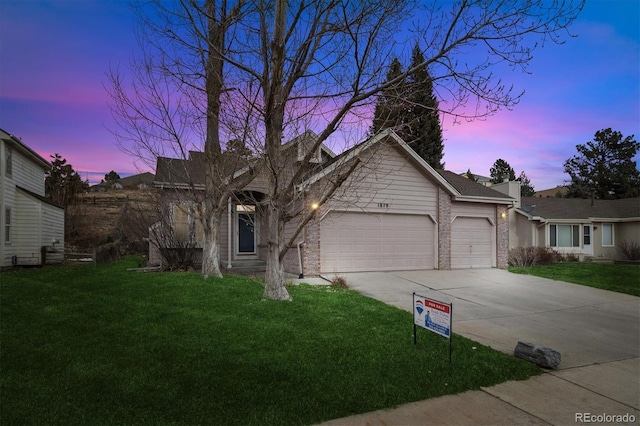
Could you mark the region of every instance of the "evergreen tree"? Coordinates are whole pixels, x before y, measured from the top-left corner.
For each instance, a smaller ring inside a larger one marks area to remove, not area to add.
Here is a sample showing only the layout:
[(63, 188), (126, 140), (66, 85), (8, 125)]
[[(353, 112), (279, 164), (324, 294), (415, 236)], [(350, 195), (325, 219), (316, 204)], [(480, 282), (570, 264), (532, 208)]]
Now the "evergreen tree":
[(576, 145), (578, 155), (571, 158), (564, 163), (565, 172), (570, 176), (571, 180), (568, 190), (567, 198), (587, 198), (593, 195), (600, 199), (612, 199), (634, 197), (640, 196), (640, 175), (636, 163), (633, 159), (640, 149), (640, 144), (635, 140), (633, 135), (625, 137), (619, 132), (608, 128), (595, 132), (594, 140), (582, 145)]
[[(403, 110), (407, 108), (403, 91), (405, 88), (405, 80), (401, 79), (397, 84), (383, 90), (377, 98), (371, 130), (371, 133), (374, 134), (383, 129), (392, 128), (399, 133), (404, 123)], [(394, 58), (391, 63), (387, 75), (387, 81), (391, 81), (398, 77), (403, 73), (402, 66), (397, 58)]]
[[(438, 102), (433, 93), (433, 82), (426, 65), (418, 66), (424, 62), (424, 58), (417, 44), (413, 49), (410, 69), (417, 68), (408, 74), (406, 79), (399, 82), (388, 89), (383, 90), (376, 103), (372, 128), (372, 133), (387, 128), (391, 128), (421, 156), (428, 164), (437, 169), (444, 169), (443, 156), (443, 140), (438, 111)], [(402, 72), (402, 66), (397, 58), (394, 58), (387, 74), (387, 82), (397, 78)]]
[(119, 174), (112, 170), (108, 173), (107, 173), (102, 181), (104, 183), (111, 184), (122, 178), (119, 175)]
[(520, 182), (521, 186), (520, 185), (521, 191), (521, 197), (531, 197), (533, 196), (535, 192), (534, 188), (531, 184), (530, 180), (526, 175), (524, 171), (522, 171), (518, 178)]
[(473, 181), (477, 183), (478, 181), (478, 177), (476, 177), (471, 171), (469, 167), (467, 171), (465, 174), (468, 179)]
[(433, 82), (426, 65), (418, 66), (424, 63), (424, 57), (418, 45), (413, 48), (410, 69), (417, 68), (408, 75), (407, 85), (409, 96), (409, 105), (406, 122), (407, 128), (403, 135), (406, 141), (428, 164), (437, 169), (443, 169), (445, 165), (442, 161), (443, 155), (443, 141), (439, 115), (439, 105), (433, 91)]
[(82, 180), (80, 176), (66, 160), (56, 153), (52, 158), (51, 169), (46, 172), (45, 183), (45, 195), (50, 198), (52, 202), (62, 207), (65, 207), (72, 203), (80, 193), (88, 188), (88, 183)]
[(516, 180), (515, 171), (506, 161), (502, 159), (498, 159), (490, 169), (491, 182), (495, 184), (503, 182), (506, 178), (508, 181), (512, 181)]

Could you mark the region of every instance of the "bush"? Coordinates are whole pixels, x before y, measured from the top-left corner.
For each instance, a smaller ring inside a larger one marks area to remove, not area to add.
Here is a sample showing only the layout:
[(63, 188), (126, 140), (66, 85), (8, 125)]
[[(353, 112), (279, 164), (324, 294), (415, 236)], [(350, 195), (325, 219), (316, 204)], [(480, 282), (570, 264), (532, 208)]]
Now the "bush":
[(332, 281), (332, 285), (338, 287), (342, 288), (346, 288), (348, 287), (346, 279), (342, 276), (337, 275), (337, 276), (334, 277)]
[(560, 255), (549, 247), (518, 247), (510, 250), (508, 260), (509, 266), (520, 267), (529, 267), (539, 265), (546, 265), (556, 263), (561, 259)]
[(620, 250), (627, 260), (637, 261), (640, 260), (640, 245), (636, 242), (632, 241), (628, 241), (624, 240), (619, 246)]
[(567, 262), (578, 262), (579, 260), (579, 258), (576, 254), (572, 253), (566, 253), (568, 254), (561, 255), (562, 259), (562, 261)]

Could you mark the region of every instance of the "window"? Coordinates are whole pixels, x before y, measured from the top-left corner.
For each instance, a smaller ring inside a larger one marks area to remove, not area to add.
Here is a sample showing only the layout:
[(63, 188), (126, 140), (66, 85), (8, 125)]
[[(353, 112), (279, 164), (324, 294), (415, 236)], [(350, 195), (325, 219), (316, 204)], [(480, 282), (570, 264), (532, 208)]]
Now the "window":
[(602, 227), (602, 246), (613, 246), (614, 244), (613, 228), (613, 224), (603, 224)]
[(6, 154), (5, 161), (6, 161), (5, 166), (5, 170), (6, 176), (11, 177), (12, 177), (12, 150), (9, 146), (5, 145)]
[(5, 211), (5, 221), (4, 234), (5, 232), (4, 241), (5, 245), (10, 245), (11, 243), (11, 208), (6, 208)]
[(580, 229), (579, 225), (549, 225), (550, 232), (549, 239), (551, 247), (580, 247)]

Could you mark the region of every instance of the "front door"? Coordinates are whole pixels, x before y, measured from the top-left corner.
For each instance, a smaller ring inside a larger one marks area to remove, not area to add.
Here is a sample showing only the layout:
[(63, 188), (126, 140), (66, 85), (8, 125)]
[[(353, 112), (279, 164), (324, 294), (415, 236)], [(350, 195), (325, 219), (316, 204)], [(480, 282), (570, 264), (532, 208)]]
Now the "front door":
[(250, 211), (255, 209), (255, 206), (247, 206), (237, 205), (237, 214), (237, 252), (240, 254), (256, 254), (256, 243), (255, 220), (255, 211)]
[(591, 225), (583, 225), (583, 254), (588, 256), (593, 255), (592, 236), (592, 229)]

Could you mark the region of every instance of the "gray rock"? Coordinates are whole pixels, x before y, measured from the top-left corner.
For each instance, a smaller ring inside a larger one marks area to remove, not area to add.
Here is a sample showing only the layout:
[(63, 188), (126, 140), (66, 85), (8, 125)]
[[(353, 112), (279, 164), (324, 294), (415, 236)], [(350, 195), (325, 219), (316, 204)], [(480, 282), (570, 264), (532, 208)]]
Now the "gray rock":
[(560, 364), (561, 358), (560, 353), (551, 348), (543, 347), (530, 343), (518, 342), (514, 352), (515, 356), (526, 360), (545, 368), (555, 369)]

